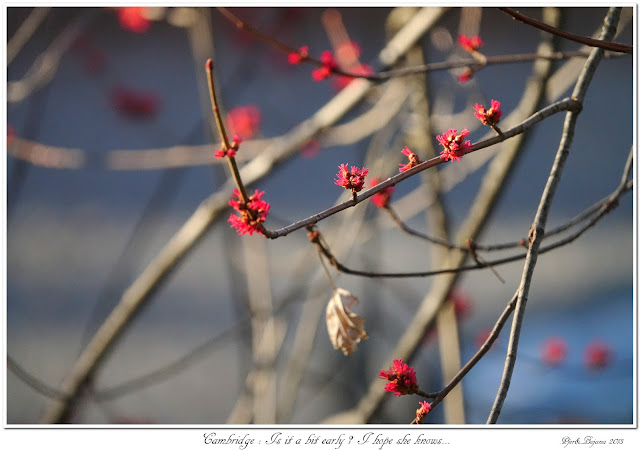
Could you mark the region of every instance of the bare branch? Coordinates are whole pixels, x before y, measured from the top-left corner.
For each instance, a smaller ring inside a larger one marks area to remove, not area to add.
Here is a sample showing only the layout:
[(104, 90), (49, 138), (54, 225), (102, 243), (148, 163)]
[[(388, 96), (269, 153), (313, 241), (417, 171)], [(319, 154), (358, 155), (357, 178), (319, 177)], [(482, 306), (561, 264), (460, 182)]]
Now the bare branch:
[[(517, 355), (520, 333), (523, 321), (526, 305), (541, 242), (543, 238), (549, 211), (567, 159), (575, 131), (575, 127), (579, 112), (569, 111), (566, 116), (562, 136), (553, 166), (539, 204), (536, 216), (530, 230), (530, 244), (518, 292), (518, 299), (514, 316), (512, 323), (512, 327), (502, 379), (492, 408), (487, 421), (488, 425), (496, 423), (507, 395)], [(594, 73), (599, 63), (603, 52), (602, 48), (595, 48), (588, 59), (574, 89), (572, 96), (582, 102)], [(608, 40), (614, 35), (621, 8), (610, 8), (603, 26), (601, 36), (602, 40)]]

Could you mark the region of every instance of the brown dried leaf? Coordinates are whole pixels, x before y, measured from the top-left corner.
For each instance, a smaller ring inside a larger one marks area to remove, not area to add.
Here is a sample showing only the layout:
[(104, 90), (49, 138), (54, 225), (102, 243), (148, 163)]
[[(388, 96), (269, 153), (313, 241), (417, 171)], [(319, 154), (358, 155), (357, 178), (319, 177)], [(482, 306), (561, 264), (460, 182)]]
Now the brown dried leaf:
[(357, 345), (360, 341), (368, 338), (364, 329), (364, 325), (365, 319), (360, 317), (351, 310), (351, 306), (359, 303), (358, 299), (345, 289), (337, 288), (328, 303), (326, 313), (327, 327), (330, 339), (335, 349), (341, 349), (345, 355), (349, 355), (356, 351)]

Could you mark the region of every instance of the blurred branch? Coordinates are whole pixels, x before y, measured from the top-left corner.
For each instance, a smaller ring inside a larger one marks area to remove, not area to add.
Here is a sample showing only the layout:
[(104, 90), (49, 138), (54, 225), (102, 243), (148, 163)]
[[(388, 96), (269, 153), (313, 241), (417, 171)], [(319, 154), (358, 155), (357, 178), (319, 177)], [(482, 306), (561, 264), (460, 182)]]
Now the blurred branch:
[[(532, 225), (530, 229), (530, 244), (526, 259), (518, 292), (518, 298), (512, 323), (512, 328), (501, 382), (492, 408), (487, 420), (488, 424), (496, 424), (507, 395), (517, 355), (520, 333), (523, 321), (526, 305), (541, 242), (543, 238), (548, 216), (556, 189), (560, 181), (564, 166), (568, 156), (573, 139), (579, 111), (569, 111), (566, 116), (561, 139), (553, 166), (551, 170)], [(603, 52), (602, 48), (595, 48), (588, 59), (573, 91), (572, 96), (582, 103)], [(605, 19), (601, 35), (601, 40), (609, 40), (615, 32), (621, 9), (611, 7)]]
[(31, 374), (20, 365), (9, 355), (7, 355), (7, 369), (22, 381), (39, 393), (47, 397), (55, 399), (65, 399), (65, 394), (49, 386)]
[(515, 308), (517, 297), (517, 292), (516, 292), (496, 322), (494, 327), (485, 341), (474, 355), (460, 370), (443, 389), (438, 392), (436, 397), (431, 403), (431, 409), (435, 408), (462, 380), (468, 373), (482, 358), (491, 348), (493, 344), (497, 339), (505, 323)]
[[(228, 200), (232, 184), (226, 183), (219, 192), (206, 199), (127, 290), (71, 369), (61, 386), (61, 391), (69, 395), (65, 401), (55, 401), (48, 408), (43, 418), (43, 422), (60, 422), (65, 420), (82, 387), (86, 384), (106, 355), (136, 315), (179, 264), (203, 237), (219, 214), (228, 208)], [(241, 169), (244, 182), (248, 185), (269, 174), (273, 167), (296, 153), (300, 146), (324, 128), (334, 123), (361, 100), (373, 85), (365, 80), (354, 80), (328, 103), (311, 117), (294, 128), (285, 138), (278, 140)], [(420, 36), (434, 24), (443, 12), (441, 8), (423, 8), (412, 20), (380, 53), (380, 59), (383, 64), (392, 64), (414, 44)]]
[(524, 23), (561, 37), (592, 47), (596, 47), (608, 50), (630, 54), (633, 53), (633, 46), (599, 39), (594, 39), (570, 33), (548, 25), (528, 17), (512, 9), (512, 8), (503, 7), (498, 9), (518, 20)]
[(59, 66), (62, 56), (71, 45), (76, 38), (92, 21), (100, 12), (100, 9), (90, 9), (79, 16), (58, 35), (44, 52), (37, 57), (22, 79), (14, 81), (8, 81), (7, 86), (7, 101), (11, 103), (20, 102), (30, 95), (36, 90), (41, 88), (51, 80), (55, 74)]
[[(168, 168), (220, 164), (213, 156), (210, 144), (192, 146), (182, 145), (165, 148), (138, 150), (112, 150), (107, 152), (103, 160), (95, 163), (99, 167), (109, 170), (155, 170)], [(370, 135), (388, 122), (403, 104), (407, 94), (404, 82), (392, 83), (372, 108), (351, 121), (324, 130), (319, 138), (325, 146), (352, 144)], [(16, 147), (10, 146), (9, 153), (14, 157), (28, 162), (33, 165), (56, 169), (80, 169), (87, 166), (89, 159), (86, 151), (78, 149), (71, 149), (46, 145), (23, 139), (16, 138)], [(536, 54), (510, 55), (487, 58), (488, 63), (501, 63), (531, 61), (539, 59), (558, 60), (575, 57), (588, 57), (588, 52), (557, 52), (548, 55)], [(273, 138), (249, 140), (242, 143), (243, 151), (235, 159), (241, 162), (249, 160), (265, 146), (284, 137), (278, 136)], [(474, 60), (464, 60), (454, 63), (448, 61), (417, 67), (402, 68), (393, 70), (406, 75), (450, 68), (472, 64)], [(604, 54), (611, 57), (622, 56), (615, 54)]]
[(54, 169), (78, 169), (86, 166), (86, 152), (82, 150), (56, 147), (46, 145), (27, 139), (15, 137), (7, 149), (8, 154), (18, 159), (29, 163), (33, 165)]
[(31, 12), (8, 42), (7, 45), (7, 66), (10, 65), (13, 60), (42, 23), (51, 9), (50, 7), (35, 7)]
[[(494, 158), (483, 179), (470, 211), (456, 235), (457, 242), (475, 238), (481, 232), (510, 173), (522, 146), (523, 135), (509, 142), (506, 149), (501, 153), (499, 158)], [(458, 274), (450, 274), (434, 279), (430, 290), (406, 327), (395, 348), (386, 359), (386, 363), (390, 363), (392, 359), (402, 359), (409, 362), (416, 351), (426, 330), (430, 327), (458, 278)], [(365, 423), (377, 409), (385, 396), (384, 386), (376, 379), (370, 383), (368, 391), (361, 399), (355, 407), (326, 419), (326, 423)], [(549, 61), (537, 61), (534, 65), (532, 74), (527, 83), (518, 107), (523, 117), (529, 116), (538, 108), (551, 67)], [(453, 267), (462, 266), (467, 255), (452, 249), (449, 262)], [(543, 38), (539, 48), (548, 49), (552, 44)], [(553, 20), (557, 20), (551, 8), (546, 8), (545, 13)]]

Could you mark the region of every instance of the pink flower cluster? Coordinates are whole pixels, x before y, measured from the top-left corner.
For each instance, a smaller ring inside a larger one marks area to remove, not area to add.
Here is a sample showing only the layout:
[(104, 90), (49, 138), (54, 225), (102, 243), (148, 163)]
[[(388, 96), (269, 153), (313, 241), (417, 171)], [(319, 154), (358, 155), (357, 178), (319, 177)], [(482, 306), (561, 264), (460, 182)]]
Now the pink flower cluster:
[(404, 164), (400, 164), (399, 172), (404, 172), (416, 166), (421, 163), (418, 156), (413, 152), (406, 146), (405, 146), (401, 152), (408, 157), (410, 163)]
[(419, 424), (428, 413), (431, 409), (431, 404), (426, 401), (421, 401), (419, 402), (420, 406), (416, 411), (416, 416), (415, 420), (416, 424)]
[(470, 53), (477, 51), (483, 44), (482, 39), (478, 36), (469, 37), (465, 35), (461, 34), (458, 38), (458, 42), (464, 50)]
[(351, 166), (351, 171), (346, 164), (341, 164), (339, 167), (339, 171), (336, 179), (334, 179), (336, 185), (340, 186), (346, 189), (350, 189), (353, 193), (361, 191), (364, 185), (365, 178), (369, 171), (369, 169), (364, 168), (360, 169), (355, 166)]
[(401, 359), (395, 359), (392, 366), (387, 371), (381, 370), (379, 374), (380, 378), (390, 381), (385, 386), (385, 390), (392, 393), (397, 396), (416, 393), (419, 388), (416, 378), (415, 370), (407, 364)]
[(254, 194), (249, 197), (249, 201), (245, 204), (238, 190), (234, 189), (233, 194), (236, 198), (230, 200), (229, 205), (234, 208), (239, 215), (232, 214), (229, 218), (228, 222), (234, 227), (239, 235), (243, 235), (247, 232), (250, 236), (255, 232), (262, 234), (262, 224), (266, 219), (269, 213), (270, 204), (261, 199), (265, 192), (256, 190)]
[(216, 149), (214, 156), (216, 158), (222, 158), (227, 156), (230, 157), (235, 157), (236, 153), (239, 148), (239, 144), (243, 141), (240, 137), (236, 135), (233, 140), (230, 148), (226, 149), (222, 148), (223, 149)]
[(500, 109), (500, 102), (495, 100), (491, 100), (491, 108), (487, 109), (482, 105), (476, 104), (474, 108), (475, 112), (475, 116), (485, 125), (489, 126), (493, 126), (497, 124), (500, 120), (502, 115), (502, 111)]
[(452, 160), (459, 161), (461, 157), (465, 154), (466, 150), (472, 146), (471, 142), (469, 140), (463, 141), (465, 137), (470, 133), (466, 128), (458, 135), (456, 129), (450, 129), (442, 135), (437, 136), (437, 139), (444, 149), (441, 153), (440, 158), (447, 160)]
[(320, 59), (322, 67), (312, 70), (312, 78), (316, 81), (321, 81), (329, 77), (338, 66), (338, 64), (331, 51), (327, 50), (321, 54)]

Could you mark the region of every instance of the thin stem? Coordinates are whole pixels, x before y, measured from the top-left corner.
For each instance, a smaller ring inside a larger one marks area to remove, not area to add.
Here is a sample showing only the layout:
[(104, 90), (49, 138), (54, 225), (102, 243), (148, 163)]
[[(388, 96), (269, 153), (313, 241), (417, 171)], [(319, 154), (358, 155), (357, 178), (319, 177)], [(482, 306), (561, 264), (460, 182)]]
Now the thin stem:
[(455, 249), (464, 252), (469, 252), (471, 256), (476, 263), (483, 264), (490, 269), (499, 280), (504, 284), (504, 280), (495, 269), (476, 253), (477, 246), (469, 240), (466, 247), (464, 246), (457, 246), (447, 241), (432, 237), (417, 231), (408, 226), (399, 218), (394, 210), (389, 205), (384, 208), (389, 214), (393, 220), (398, 226), (400, 229), (411, 235), (432, 243), (443, 246), (450, 250)]
[[(443, 62), (383, 71), (373, 74), (366, 75), (353, 73), (339, 69), (332, 70), (336, 74), (353, 78), (360, 78), (375, 82), (387, 80), (391, 78), (409, 75), (469, 66), (475, 71), (485, 66), (493, 64), (503, 64), (532, 61), (537, 59), (558, 60), (576, 57), (588, 57), (588, 52), (578, 51), (570, 51), (568, 52), (556, 52), (548, 55), (535, 53), (494, 56), (485, 56), (469, 58), (462, 60)], [(297, 53), (298, 49), (292, 47), (259, 31), (236, 16), (225, 7), (217, 7), (220, 12), (239, 29), (248, 32), (264, 42), (285, 53)], [(323, 63), (317, 59), (307, 56), (303, 61), (322, 68)]]
[[(360, 193), (356, 198), (337, 205), (282, 228), (272, 231), (265, 229), (264, 234), (267, 238), (275, 239), (310, 225), (315, 224), (368, 198), (390, 186), (394, 185), (422, 171), (446, 162), (445, 160), (439, 157), (434, 157), (392, 177), (369, 189)], [(522, 133), (537, 123), (552, 115), (562, 111), (571, 110), (575, 111), (581, 109), (581, 105), (576, 99), (566, 98), (540, 110), (518, 125), (504, 132), (502, 136), (493, 137), (475, 144), (466, 151), (465, 155), (481, 149), (486, 148)]]
[[(461, 272), (486, 268), (525, 259), (528, 253), (525, 253), (488, 261), (478, 261), (473, 265), (459, 266), (455, 268), (451, 268), (419, 272), (396, 272), (392, 273), (363, 271), (350, 268), (342, 264), (332, 253), (324, 240), (317, 243), (322, 252), (333, 266), (341, 272), (352, 275), (373, 278), (403, 278), (426, 277), (443, 274)], [(633, 186), (633, 181), (624, 179), (620, 184), (611, 194), (591, 207), (586, 210), (593, 210), (597, 205), (598, 209), (597, 214), (587, 223), (572, 234), (556, 242), (544, 247), (539, 248), (538, 254), (542, 254), (571, 243), (581, 236), (586, 231), (594, 226), (603, 217), (617, 206), (618, 199), (623, 194), (632, 190)], [(631, 149), (629, 158), (632, 160), (633, 154), (633, 149)], [(546, 234), (543, 239), (547, 238), (552, 234)], [(625, 167), (625, 175), (628, 168)]]
[(524, 23), (561, 37), (592, 47), (630, 54), (633, 53), (633, 46), (609, 41), (591, 38), (573, 34), (538, 21), (522, 14), (510, 8), (504, 7), (502, 8), (497, 8), (518, 20)]
[[(526, 259), (518, 292), (518, 297), (502, 378), (487, 423), (492, 424), (496, 423), (507, 395), (516, 361), (520, 335), (529, 292), (539, 251), (551, 205), (565, 165), (571, 146), (579, 113), (575, 111), (569, 111), (566, 116), (561, 139), (553, 166), (550, 173), (533, 223), (530, 230), (530, 244)], [(574, 89), (572, 96), (582, 101), (599, 63), (603, 52), (602, 48), (595, 48), (587, 60)], [(615, 33), (616, 25), (619, 19), (621, 8), (610, 8), (603, 25), (601, 37), (606, 40), (610, 39)]]
[(318, 250), (318, 255), (325, 273), (331, 286), (334, 291), (337, 289), (333, 281), (332, 277), (326, 264), (323, 258), (322, 257), (322, 251), (319, 247)]
[[(226, 152), (231, 147), (229, 141), (222, 116), (220, 112), (216, 93), (213, 73), (214, 67), (212, 60), (208, 59), (205, 64), (207, 78), (212, 109), (218, 130), (221, 138), (223, 148)], [(240, 175), (239, 170), (234, 157), (227, 155), (227, 160), (231, 174), (245, 204), (249, 204), (249, 196), (248, 196)]]
[(505, 323), (515, 308), (517, 297), (517, 292), (516, 292), (496, 322), (491, 332), (483, 344), (476, 353), (441, 391), (437, 392), (437, 395), (431, 405), (432, 409), (440, 403), (446, 396), (484, 356), (489, 351), (499, 335)]

